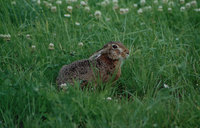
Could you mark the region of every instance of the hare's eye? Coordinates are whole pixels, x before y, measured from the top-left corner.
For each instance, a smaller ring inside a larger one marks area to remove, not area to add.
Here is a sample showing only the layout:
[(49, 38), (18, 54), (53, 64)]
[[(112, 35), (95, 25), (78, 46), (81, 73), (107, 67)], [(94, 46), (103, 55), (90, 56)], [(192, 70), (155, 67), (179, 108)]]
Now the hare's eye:
[(116, 45), (111, 46), (115, 49), (119, 47)]

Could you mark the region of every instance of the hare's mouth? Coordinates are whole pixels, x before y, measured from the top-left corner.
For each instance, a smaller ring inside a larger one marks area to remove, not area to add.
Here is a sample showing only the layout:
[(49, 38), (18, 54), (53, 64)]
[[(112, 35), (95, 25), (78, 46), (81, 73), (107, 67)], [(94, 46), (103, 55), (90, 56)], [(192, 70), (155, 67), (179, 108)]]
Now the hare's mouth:
[(126, 54), (126, 59), (128, 59), (130, 55), (128, 54)]
[(129, 54), (124, 54), (126, 55), (120, 55), (119, 58), (120, 61), (123, 61), (129, 58)]

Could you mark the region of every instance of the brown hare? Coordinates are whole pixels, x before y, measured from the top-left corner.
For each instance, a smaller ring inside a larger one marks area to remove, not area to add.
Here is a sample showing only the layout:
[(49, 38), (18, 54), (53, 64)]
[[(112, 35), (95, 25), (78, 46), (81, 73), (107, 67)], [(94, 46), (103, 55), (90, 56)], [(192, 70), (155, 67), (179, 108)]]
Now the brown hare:
[(98, 80), (102, 81), (103, 83), (107, 82), (111, 80), (115, 81), (120, 77), (121, 71), (121, 66), (123, 62), (123, 60), (127, 58), (129, 55), (129, 51), (122, 43), (118, 42), (109, 42), (101, 49), (96, 52), (88, 59), (87, 59), (76, 61), (68, 65), (65, 65), (60, 69), (59, 74), (56, 81), (58, 86), (61, 87), (62, 84), (74, 84), (75, 81), (79, 81), (81, 85), (81, 87), (83, 87), (89, 83), (94, 82), (96, 86)]

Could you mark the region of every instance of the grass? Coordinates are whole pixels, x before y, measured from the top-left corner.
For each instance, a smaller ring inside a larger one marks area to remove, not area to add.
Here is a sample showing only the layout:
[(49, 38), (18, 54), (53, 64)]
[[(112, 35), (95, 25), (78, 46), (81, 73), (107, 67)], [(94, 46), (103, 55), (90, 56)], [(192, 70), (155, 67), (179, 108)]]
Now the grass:
[[(100, 127), (121, 127), (177, 127), (199, 127), (200, 117), (200, 44), (200, 12), (195, 12), (194, 9), (200, 7), (199, 1), (196, 7), (191, 7), (183, 12), (180, 11), (180, 7), (185, 5), (176, 0), (171, 13), (166, 10), (170, 6), (161, 2), (158, 4), (163, 6), (163, 12), (158, 11), (158, 6), (151, 1), (147, 1), (146, 5), (151, 5), (152, 10), (138, 14), (137, 10), (142, 7), (139, 5), (137, 9), (133, 7), (133, 3), (139, 3), (139, 0), (121, 0), (118, 4), (120, 8), (129, 8), (129, 13), (121, 15), (118, 10), (114, 11), (112, 3), (104, 7), (95, 4), (102, 1), (89, 1), (90, 12), (86, 12), (79, 2), (71, 3), (64, 2), (59, 6), (52, 0), (53, 5), (57, 6), (57, 11), (53, 12), (44, 4), (42, 0), (40, 5), (32, 0), (18, 0), (13, 5), (11, 0), (0, 0), (0, 34), (11, 34), (10, 41), (6, 41), (4, 37), (0, 38), (0, 127), (4, 128), (19, 127), (85, 127), (89, 128)], [(129, 59), (125, 62), (122, 68), (122, 74), (120, 78), (114, 86), (108, 86), (104, 89), (94, 91), (88, 90), (81, 90), (77, 85), (74, 87), (69, 87), (67, 91), (58, 91), (56, 87), (55, 80), (59, 70), (64, 64), (68, 64), (74, 61), (87, 58), (109, 41), (122, 41), (131, 51)], [(64, 14), (68, 13), (67, 8), (68, 4), (74, 7), (70, 18), (64, 17)], [(94, 17), (95, 10), (101, 10), (102, 16), (99, 20)], [(55, 50), (49, 50), (48, 48), (50, 43), (54, 44)], [(83, 42), (83, 46), (78, 46), (79, 42)], [(75, 22), (79, 22), (80, 26), (75, 25)], [(170, 88), (164, 88), (165, 83)], [(35, 45), (35, 50), (31, 47)], [(106, 98), (111, 96), (111, 100)], [(29, 34), (30, 38), (26, 35)]]

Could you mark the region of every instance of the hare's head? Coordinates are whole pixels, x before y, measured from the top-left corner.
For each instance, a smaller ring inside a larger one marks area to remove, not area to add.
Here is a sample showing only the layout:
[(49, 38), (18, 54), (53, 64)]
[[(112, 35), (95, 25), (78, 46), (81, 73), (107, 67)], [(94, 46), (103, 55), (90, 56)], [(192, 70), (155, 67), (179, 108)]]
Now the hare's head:
[(122, 43), (118, 42), (110, 42), (105, 45), (104, 46), (104, 47), (95, 53), (89, 58), (92, 59), (97, 58), (102, 55), (103, 55), (103, 54), (108, 56), (110, 59), (115, 60), (122, 60), (126, 59), (129, 55), (129, 51)]

